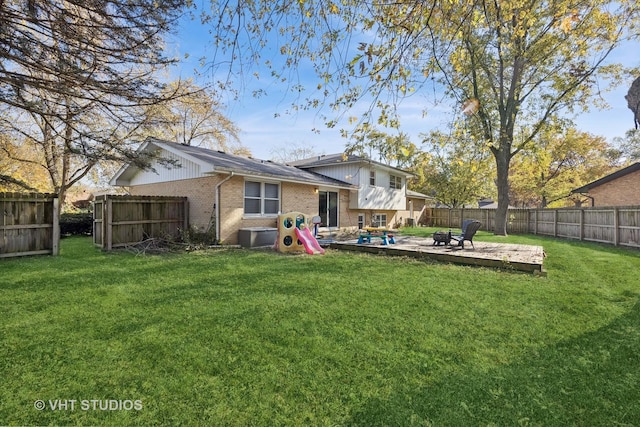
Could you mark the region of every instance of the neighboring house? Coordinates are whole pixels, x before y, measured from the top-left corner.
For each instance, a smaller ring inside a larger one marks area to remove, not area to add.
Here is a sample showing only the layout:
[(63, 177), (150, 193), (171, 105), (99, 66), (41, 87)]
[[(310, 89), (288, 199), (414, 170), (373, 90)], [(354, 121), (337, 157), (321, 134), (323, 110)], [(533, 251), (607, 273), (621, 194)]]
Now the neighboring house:
[(481, 209), (497, 209), (498, 203), (492, 199), (482, 199), (478, 201), (478, 207)]
[(166, 165), (156, 161), (150, 170), (143, 170), (133, 164), (124, 165), (111, 180), (112, 185), (126, 187), (131, 195), (181, 196), (189, 199), (189, 224), (203, 231), (215, 226), (216, 234), (221, 241), (232, 244), (238, 242), (238, 229), (252, 227), (276, 227), (277, 213), (296, 211), (312, 216), (319, 215), (322, 220), (321, 226), (341, 228), (361, 228), (368, 225), (391, 226), (399, 220), (398, 212), (407, 211), (406, 180), (413, 176), (407, 172), (356, 156), (323, 156), (289, 165), (237, 156), (217, 151), (148, 138), (139, 148), (140, 152), (155, 153), (158, 157), (174, 161), (178, 166)]
[[(498, 202), (497, 202), (492, 199), (482, 199), (478, 201), (478, 208), (481, 209), (497, 209), (498, 206)], [(516, 207), (511, 205), (508, 205), (508, 209), (516, 209)]]
[(600, 207), (609, 206), (621, 206), (640, 205), (640, 162), (638, 162), (576, 189), (572, 190), (571, 194), (580, 194), (591, 199), (591, 205)]

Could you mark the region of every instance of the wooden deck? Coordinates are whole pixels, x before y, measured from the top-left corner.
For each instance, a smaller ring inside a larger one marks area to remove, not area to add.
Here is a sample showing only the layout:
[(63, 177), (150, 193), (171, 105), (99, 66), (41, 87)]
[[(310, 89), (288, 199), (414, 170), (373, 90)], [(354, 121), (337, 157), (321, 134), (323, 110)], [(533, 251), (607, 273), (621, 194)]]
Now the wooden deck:
[(546, 274), (543, 268), (544, 252), (542, 246), (480, 242), (474, 242), (475, 249), (466, 241), (464, 249), (456, 248), (451, 248), (447, 246), (434, 246), (432, 238), (423, 238), (395, 235), (396, 244), (382, 245), (381, 242), (358, 244), (357, 240), (339, 241), (331, 243), (330, 247), (334, 249), (355, 251), (395, 256), (407, 256), (422, 259), (427, 259), (458, 264), (472, 265), (521, 271), (536, 274)]

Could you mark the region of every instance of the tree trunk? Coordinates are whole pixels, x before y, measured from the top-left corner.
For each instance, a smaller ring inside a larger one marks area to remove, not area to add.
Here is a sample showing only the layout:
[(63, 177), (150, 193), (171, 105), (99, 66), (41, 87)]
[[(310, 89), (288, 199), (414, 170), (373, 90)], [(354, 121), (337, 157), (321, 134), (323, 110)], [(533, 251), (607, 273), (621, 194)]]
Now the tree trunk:
[(507, 226), (509, 199), (509, 172), (510, 154), (509, 150), (501, 149), (493, 151), (496, 162), (496, 166), (497, 178), (496, 182), (498, 195), (498, 204), (495, 217), (495, 223), (494, 234), (506, 236), (507, 234)]
[(640, 77), (633, 81), (631, 88), (630, 88), (628, 93), (625, 97), (628, 103), (628, 106), (632, 111), (634, 115), (634, 122), (636, 130), (640, 124)]

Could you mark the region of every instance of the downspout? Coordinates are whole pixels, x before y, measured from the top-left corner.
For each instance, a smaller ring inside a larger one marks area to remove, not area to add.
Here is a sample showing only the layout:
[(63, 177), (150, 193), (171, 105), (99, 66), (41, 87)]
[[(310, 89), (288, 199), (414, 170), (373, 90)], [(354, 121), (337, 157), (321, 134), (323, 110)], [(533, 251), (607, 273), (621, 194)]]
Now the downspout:
[(220, 243), (220, 212), (219, 208), (220, 204), (220, 189), (222, 185), (229, 180), (234, 176), (234, 172), (230, 172), (228, 176), (217, 184), (215, 187), (215, 202), (214, 207), (216, 222), (216, 240)]
[(590, 199), (591, 201), (591, 207), (594, 207), (595, 205), (595, 198), (591, 196), (590, 196), (587, 194), (581, 194), (584, 196)]

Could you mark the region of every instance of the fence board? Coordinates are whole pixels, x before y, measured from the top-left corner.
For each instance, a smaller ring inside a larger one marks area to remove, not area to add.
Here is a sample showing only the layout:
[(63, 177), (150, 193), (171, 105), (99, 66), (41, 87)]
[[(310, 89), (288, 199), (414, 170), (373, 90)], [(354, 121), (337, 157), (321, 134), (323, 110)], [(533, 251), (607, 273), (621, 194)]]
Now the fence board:
[(93, 234), (94, 244), (108, 250), (118, 247), (134, 244), (149, 238), (171, 237), (178, 238), (181, 229), (188, 228), (188, 203), (185, 197), (129, 196), (104, 195), (96, 198), (94, 202), (94, 219)]
[[(616, 245), (640, 248), (640, 206), (620, 207), (565, 208), (559, 209), (509, 209), (508, 214), (507, 232), (513, 234), (523, 234), (527, 233), (612, 244)], [(462, 223), (466, 219), (476, 219), (482, 222), (481, 230), (494, 231), (496, 209), (466, 209), (430, 208), (431, 226), (447, 228), (460, 228)]]
[(0, 258), (47, 254), (58, 255), (60, 232), (59, 234), (58, 200), (57, 195), (53, 194), (0, 192)]

